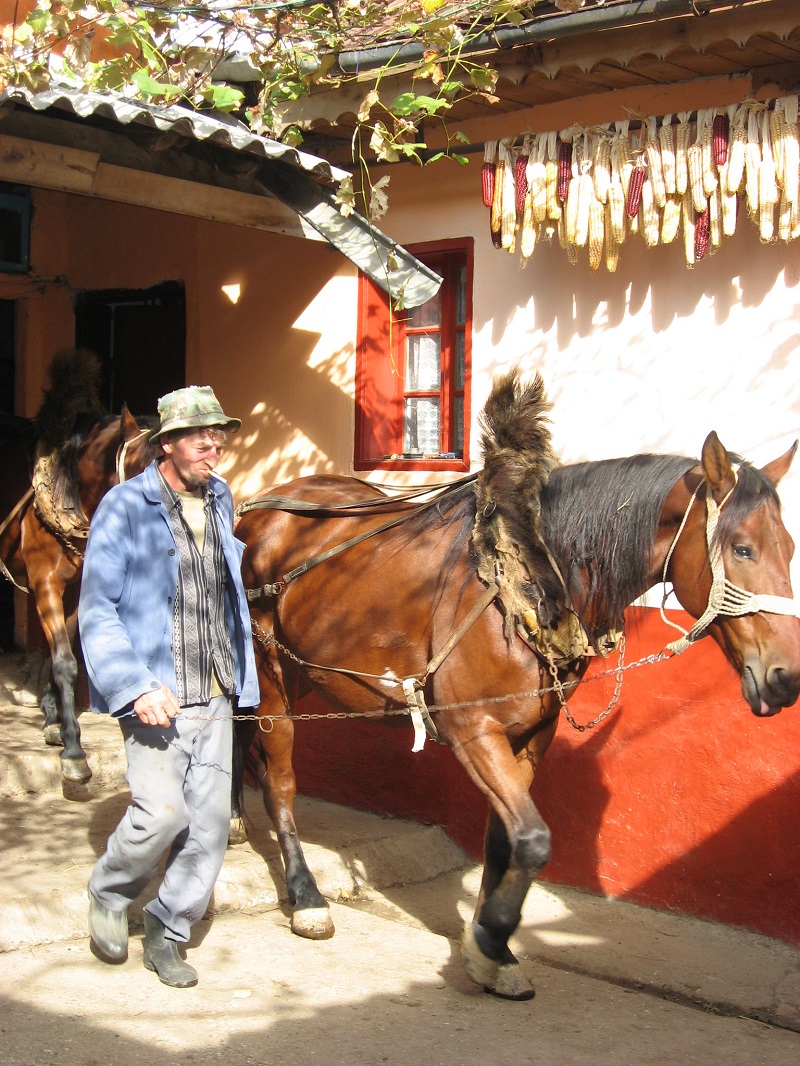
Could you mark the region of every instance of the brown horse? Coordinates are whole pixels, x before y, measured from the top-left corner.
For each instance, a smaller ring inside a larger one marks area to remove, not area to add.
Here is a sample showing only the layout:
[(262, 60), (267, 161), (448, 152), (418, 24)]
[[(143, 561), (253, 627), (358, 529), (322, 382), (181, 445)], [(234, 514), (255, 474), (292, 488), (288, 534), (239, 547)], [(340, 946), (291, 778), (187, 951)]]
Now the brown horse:
[(625, 608), (661, 579), (670, 581), (682, 605), (701, 622), (671, 648), (676, 653), (706, 631), (714, 637), (741, 678), (743, 694), (754, 713), (766, 716), (794, 703), (800, 690), (800, 632), (788, 576), (793, 543), (782, 523), (775, 487), (790, 465), (796, 446), (761, 471), (727, 453), (713, 432), (703, 446), (701, 459), (650, 455), (558, 467), (550, 450), (541, 381), (523, 387), (514, 373), (497, 382), (483, 415), (483, 471), (421, 503), (391, 499), (375, 487), (344, 476), (303, 478), (243, 505), (236, 533), (246, 544), (242, 571), (250, 596), (260, 675), (262, 729), (240, 720), (240, 737), (261, 762), (264, 800), (282, 846), (294, 931), (318, 939), (334, 933), (328, 909), (306, 865), (295, 827), (292, 711), (299, 696), (313, 688), (335, 707), (351, 712), (411, 711), (418, 723), (428, 717), (489, 804), (482, 886), (474, 921), (465, 930), (462, 952), (469, 977), (499, 996), (528, 999), (534, 992), (507, 946), (532, 880), (550, 856), (550, 832), (529, 795), (533, 777), (554, 736), (560, 713), (594, 651), (608, 651), (622, 630)]
[[(149, 442), (150, 429), (146, 430), (124, 407), (121, 415), (94, 415), (77, 419), (57, 449), (47, 492), (28, 490), (11, 511), (0, 532), (0, 558), (8, 575), (18, 586), (32, 592), (51, 658), (51, 677), (40, 703), (45, 716), (44, 734), (47, 744), (61, 745), (61, 774), (65, 781), (83, 782), (92, 777), (81, 741), (75, 706), (76, 659), (73, 648), (77, 622), (77, 603), (88, 524), (103, 495), (121, 478), (141, 472), (157, 450)], [(154, 419), (141, 421), (154, 427)]]

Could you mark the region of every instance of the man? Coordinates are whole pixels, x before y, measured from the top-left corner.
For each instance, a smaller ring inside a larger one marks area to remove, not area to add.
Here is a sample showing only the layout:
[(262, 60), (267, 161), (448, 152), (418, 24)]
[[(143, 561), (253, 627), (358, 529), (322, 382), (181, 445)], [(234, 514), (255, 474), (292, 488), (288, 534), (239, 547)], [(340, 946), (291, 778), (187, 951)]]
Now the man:
[(214, 472), (228, 434), (242, 423), (225, 415), (211, 388), (192, 386), (168, 394), (159, 400), (160, 429), (150, 438), (164, 453), (139, 476), (110, 490), (92, 519), (84, 566), (79, 609), (80, 633), (89, 680), (92, 709), (118, 717), (126, 750), (131, 803), (93, 871), (89, 885), (89, 928), (95, 949), (109, 962), (127, 958), (127, 908), (152, 878), (165, 851), (170, 850), (157, 897), (145, 906), (144, 965), (166, 984), (182, 988), (197, 984), (197, 973), (179, 954), (177, 944), (188, 942), (192, 923), (203, 917), (224, 858), (230, 815), (233, 710), (257, 705), (258, 691), (247, 601), (239, 572), (243, 545), (233, 537), (233, 503), (228, 485)]

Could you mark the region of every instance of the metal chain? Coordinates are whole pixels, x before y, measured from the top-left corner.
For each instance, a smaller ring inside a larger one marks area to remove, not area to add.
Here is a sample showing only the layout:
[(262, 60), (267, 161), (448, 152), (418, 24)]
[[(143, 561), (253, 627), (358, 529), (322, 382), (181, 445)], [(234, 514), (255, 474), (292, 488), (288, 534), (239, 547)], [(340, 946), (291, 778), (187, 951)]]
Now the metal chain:
[[(571, 726), (580, 732), (593, 728), (606, 718), (618, 701), (622, 684), (622, 674), (645, 665), (653, 665), (673, 656), (663, 649), (656, 653), (651, 653), (631, 663), (617, 666), (595, 674), (588, 678), (562, 682), (554, 665), (549, 664), (553, 685), (518, 693), (428, 706), (429, 713), (480, 706), (489, 706), (521, 699), (535, 698), (555, 692)], [(362, 718), (375, 718), (410, 715), (412, 710), (406, 706), (392, 709), (379, 708), (365, 711), (310, 712), (287, 715), (234, 714), (220, 718), (199, 715), (186, 717), (191, 720), (212, 720), (255, 721), (263, 731), (270, 732), (275, 721), (289, 720), (296, 721), (307, 721), (327, 719), (342, 720)], [(591, 722), (584, 724), (577, 723), (568, 709), (564, 693), (565, 689), (574, 689), (581, 684), (601, 680), (610, 676), (616, 676), (615, 689), (608, 707)], [(271, 645), (299, 665), (314, 666), (296, 655), (264, 630), (256, 621), (252, 619), (252, 627), (257, 640), (265, 649)], [(353, 675), (375, 677), (379, 675), (363, 674), (357, 671), (343, 671)], [(270, 729), (264, 730), (262, 722), (270, 722)], [(315, 667), (323, 669), (339, 669), (331, 667)]]

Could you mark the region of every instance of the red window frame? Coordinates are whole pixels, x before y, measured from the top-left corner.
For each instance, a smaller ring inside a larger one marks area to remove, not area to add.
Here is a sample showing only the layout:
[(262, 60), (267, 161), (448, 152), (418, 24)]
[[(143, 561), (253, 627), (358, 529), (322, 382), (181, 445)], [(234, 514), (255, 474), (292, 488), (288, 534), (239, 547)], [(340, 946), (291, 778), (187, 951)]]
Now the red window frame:
[[(468, 471), (471, 376), (473, 240), (468, 238), (408, 246), (408, 250), (442, 276), (440, 326), (432, 331), (439, 334), (441, 345), (441, 369), (439, 390), (406, 390), (406, 339), (416, 333), (432, 332), (430, 327), (413, 328), (409, 323), (409, 312), (401, 310), (392, 313), (385, 293), (365, 275), (359, 275), (359, 305), (356, 359), (356, 391), (354, 469), (421, 470)], [(438, 454), (411, 458), (403, 455), (406, 399), (429, 396), (440, 397), (440, 448)], [(463, 396), (463, 449), (452, 459), (441, 453), (453, 452), (456, 432), (456, 400)], [(463, 334), (464, 368), (463, 388), (457, 388), (457, 336)], [(462, 270), (464, 274), (464, 325), (457, 323), (458, 281)]]

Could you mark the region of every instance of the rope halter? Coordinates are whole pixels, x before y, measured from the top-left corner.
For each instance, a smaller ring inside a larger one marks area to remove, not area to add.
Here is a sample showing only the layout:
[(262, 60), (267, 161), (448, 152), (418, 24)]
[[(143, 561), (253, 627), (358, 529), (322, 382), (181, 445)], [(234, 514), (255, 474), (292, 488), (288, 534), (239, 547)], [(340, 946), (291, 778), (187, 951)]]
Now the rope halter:
[(667, 596), (666, 588), (660, 608), (661, 618), (669, 625), (683, 633), (682, 637), (667, 645), (666, 650), (676, 655), (682, 652), (703, 635), (714, 619), (721, 615), (732, 617), (761, 612), (797, 617), (800, 613), (797, 599), (767, 594), (757, 594), (741, 588), (726, 578), (721, 546), (716, 531), (722, 509), (734, 491), (738, 480), (738, 475), (734, 467), (734, 485), (718, 506), (706, 482), (702, 480), (693, 493), (677, 532), (666, 555), (661, 579), (666, 584), (668, 566), (677, 542), (683, 531), (700, 488), (705, 484), (706, 516), (706, 543), (712, 577), (708, 603), (702, 615), (688, 631), (680, 625), (666, 617), (664, 608)]

